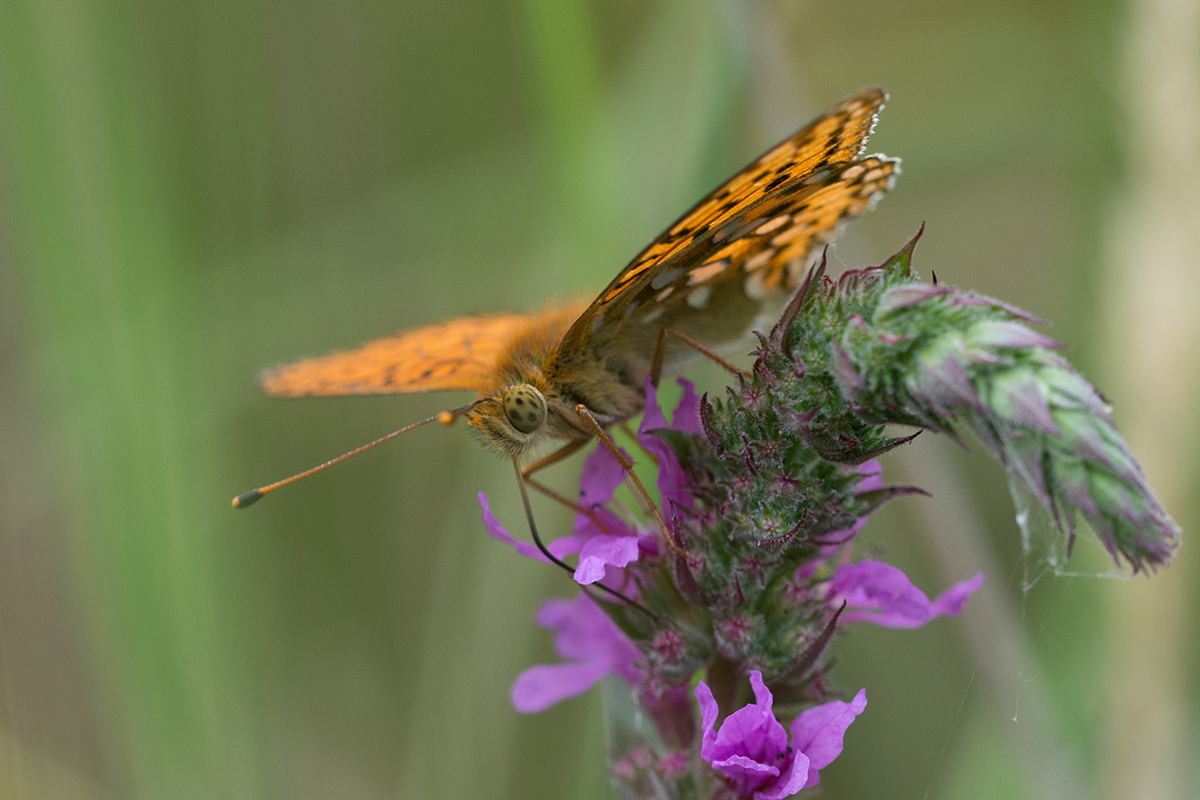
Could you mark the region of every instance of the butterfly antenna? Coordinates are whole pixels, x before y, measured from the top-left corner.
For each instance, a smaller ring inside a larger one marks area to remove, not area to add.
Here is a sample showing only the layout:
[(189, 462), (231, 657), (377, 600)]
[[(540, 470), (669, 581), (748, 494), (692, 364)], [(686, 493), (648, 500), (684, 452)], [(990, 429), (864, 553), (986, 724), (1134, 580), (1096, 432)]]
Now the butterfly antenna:
[(453, 423), (455, 419), (473, 409), (480, 401), (476, 401), (465, 406), (448, 411), (443, 411), (436, 415), (404, 427), (317, 466), (280, 481), (239, 494), (232, 501), (232, 507), (236, 509), (246, 508), (256, 502), (270, 492), (324, 470), (409, 431), (435, 421), (447, 426)]
[[(552, 563), (566, 571), (573, 576), (576, 570), (550, 552), (539, 535), (533, 514), (523, 474), (519, 463), (514, 457), (513, 462), (517, 478), (518, 485), (531, 534), (534, 542), (543, 555)], [(600, 583), (589, 586), (582, 586), (583, 591), (596, 599), (590, 590), (593, 586), (619, 599), (629, 605), (643, 612), (653, 620), (657, 620), (658, 615), (648, 609), (617, 590)]]

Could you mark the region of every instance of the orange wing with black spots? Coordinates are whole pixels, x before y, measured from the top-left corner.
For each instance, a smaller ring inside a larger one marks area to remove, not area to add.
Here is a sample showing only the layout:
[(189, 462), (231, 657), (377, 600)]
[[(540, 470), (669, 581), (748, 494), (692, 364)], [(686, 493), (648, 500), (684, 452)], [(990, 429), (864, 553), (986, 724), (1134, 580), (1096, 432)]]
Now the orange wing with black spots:
[(388, 394), (449, 390), (479, 391), (493, 380), (498, 359), (506, 352), (507, 344), (536, 318), (531, 313), (469, 316), (433, 324), (369, 342), (355, 349), (303, 360), (267, 371), (260, 380), (266, 394), (283, 397)]
[(759, 289), (782, 289), (788, 282), (787, 267), (806, 256), (814, 247), (833, 238), (841, 222), (871, 207), (892, 183), (899, 170), (899, 160), (876, 155), (859, 158), (888, 95), (881, 89), (867, 89), (843, 102), (772, 149), (698, 203), (627, 265), (579, 318), (564, 338), (559, 352), (565, 359), (585, 348), (592, 332), (602, 325), (618, 323), (633, 307), (645, 310), (670, 298), (677, 304), (685, 289), (736, 275), (752, 277)]

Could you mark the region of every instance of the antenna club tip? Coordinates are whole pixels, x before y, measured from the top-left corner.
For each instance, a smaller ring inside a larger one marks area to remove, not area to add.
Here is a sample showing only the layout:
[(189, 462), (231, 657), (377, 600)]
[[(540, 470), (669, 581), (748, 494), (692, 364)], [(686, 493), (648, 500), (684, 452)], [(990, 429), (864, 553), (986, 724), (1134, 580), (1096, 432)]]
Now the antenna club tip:
[(240, 494), (233, 499), (231, 504), (233, 508), (240, 509), (248, 507), (264, 496), (264, 493), (258, 489), (254, 489)]
[(436, 417), (437, 421), (442, 425), (447, 427), (453, 424), (457, 416), (452, 411), (442, 411)]

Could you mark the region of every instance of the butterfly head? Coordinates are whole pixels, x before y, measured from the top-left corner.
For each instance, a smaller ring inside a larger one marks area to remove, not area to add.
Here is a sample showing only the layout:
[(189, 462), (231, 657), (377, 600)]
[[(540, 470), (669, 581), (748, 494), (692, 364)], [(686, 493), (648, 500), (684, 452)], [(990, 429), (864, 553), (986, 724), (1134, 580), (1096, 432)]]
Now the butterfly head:
[(483, 400), (467, 413), (468, 422), (482, 433), (485, 439), (500, 451), (511, 456), (520, 456), (532, 449), (547, 436), (556, 435), (550, 429), (558, 426), (547, 424), (550, 414), (549, 404), (541, 389), (529, 382), (518, 382), (510, 386), (502, 393)]

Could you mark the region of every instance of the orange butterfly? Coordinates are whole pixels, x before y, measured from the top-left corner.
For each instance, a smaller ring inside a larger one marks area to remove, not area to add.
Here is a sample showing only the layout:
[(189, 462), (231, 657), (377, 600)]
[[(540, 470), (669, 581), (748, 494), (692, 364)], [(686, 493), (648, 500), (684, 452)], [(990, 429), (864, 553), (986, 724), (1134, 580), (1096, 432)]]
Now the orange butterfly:
[[(877, 87), (857, 93), (777, 145), (703, 199), (635, 257), (591, 303), (562, 303), (532, 313), (468, 316), (429, 325), (367, 343), (361, 347), (276, 368), (263, 375), (262, 386), (269, 395), (286, 397), (469, 390), (481, 398), (467, 407), (432, 418), (448, 422), (461, 412), (493, 447), (517, 460), (548, 439), (567, 440), (566, 453), (643, 410), (645, 376), (681, 370), (698, 352), (714, 354), (745, 343), (751, 330), (769, 328), (804, 275), (809, 253), (836, 235), (839, 223), (870, 208), (893, 183), (900, 160), (861, 154), (888, 95)], [(288, 480), (238, 496), (233, 505), (247, 505)], [(525, 469), (524, 473), (557, 458), (553, 456)]]

